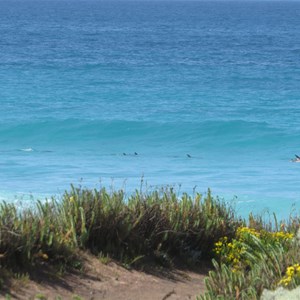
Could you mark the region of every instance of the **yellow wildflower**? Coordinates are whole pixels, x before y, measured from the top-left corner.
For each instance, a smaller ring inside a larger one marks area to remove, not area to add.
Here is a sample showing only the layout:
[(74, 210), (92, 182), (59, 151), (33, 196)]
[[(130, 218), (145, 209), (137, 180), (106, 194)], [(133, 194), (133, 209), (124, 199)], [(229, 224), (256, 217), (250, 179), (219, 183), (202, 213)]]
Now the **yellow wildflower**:
[(300, 278), (300, 265), (298, 264), (294, 264), (293, 266), (289, 266), (286, 270), (285, 276), (279, 281), (279, 284), (282, 285), (287, 286), (291, 283), (293, 279)]
[(236, 236), (237, 235), (240, 239), (244, 239), (242, 238), (244, 234), (249, 234), (253, 235), (257, 237), (260, 237), (260, 233), (254, 229), (253, 228), (245, 227), (239, 227), (237, 230)]

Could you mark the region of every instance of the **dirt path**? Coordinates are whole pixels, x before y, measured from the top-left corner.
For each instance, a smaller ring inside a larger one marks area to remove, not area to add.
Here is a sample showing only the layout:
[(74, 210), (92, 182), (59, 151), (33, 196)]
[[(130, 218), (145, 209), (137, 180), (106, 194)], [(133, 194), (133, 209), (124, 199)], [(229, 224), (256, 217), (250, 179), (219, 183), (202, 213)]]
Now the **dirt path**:
[[(35, 281), (23, 278), (14, 282), (9, 292), (11, 299), (74, 299), (95, 300), (106, 299), (113, 300), (117, 299), (132, 300), (155, 300), (194, 299), (205, 290), (204, 283), (204, 278), (207, 273), (207, 268), (202, 268), (203, 271), (189, 271), (176, 269), (171, 271), (167, 269), (153, 270), (147, 273), (134, 270), (128, 270), (120, 266), (113, 262), (106, 264), (101, 263), (96, 257), (85, 254), (85, 262), (81, 272), (77, 274), (67, 274), (60, 279), (43, 276), (45, 278), (37, 278)], [(5, 299), (5, 294), (3, 294), (1, 299)]]

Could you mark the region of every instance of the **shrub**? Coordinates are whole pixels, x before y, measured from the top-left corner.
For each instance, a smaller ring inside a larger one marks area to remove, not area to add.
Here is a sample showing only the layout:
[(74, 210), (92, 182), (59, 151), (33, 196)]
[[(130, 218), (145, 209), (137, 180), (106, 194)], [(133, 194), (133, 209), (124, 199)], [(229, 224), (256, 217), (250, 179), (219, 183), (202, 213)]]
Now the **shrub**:
[(233, 239), (225, 237), (221, 238), (215, 245), (214, 251), (218, 257), (219, 261), (214, 260), (214, 270), (210, 271), (209, 275), (206, 279), (207, 293), (199, 298), (203, 300), (214, 299), (259, 299), (262, 293), (263, 289), (274, 289), (280, 285), (291, 286), (295, 286), (300, 280), (299, 273), (300, 269), (299, 265), (295, 263), (300, 261), (299, 246), (299, 242), (293, 232), (281, 231), (270, 231), (263, 229), (257, 229), (246, 227), (239, 227)]

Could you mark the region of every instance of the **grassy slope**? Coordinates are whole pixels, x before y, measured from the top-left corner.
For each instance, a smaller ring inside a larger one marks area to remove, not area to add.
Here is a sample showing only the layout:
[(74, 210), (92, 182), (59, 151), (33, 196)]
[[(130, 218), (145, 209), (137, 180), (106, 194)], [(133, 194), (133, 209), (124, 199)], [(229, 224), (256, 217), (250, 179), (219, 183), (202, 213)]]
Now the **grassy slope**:
[(0, 229), (1, 233), (0, 242), (1, 268), (14, 269), (26, 269), (44, 261), (52, 264), (71, 265), (76, 261), (77, 250), (88, 250), (96, 254), (101, 253), (126, 263), (151, 258), (162, 264), (169, 264), (174, 257), (183, 261), (193, 263), (204, 258), (211, 257), (214, 244), (219, 238), (225, 235), (232, 237), (239, 222), (234, 219), (233, 212), (218, 200), (212, 198), (210, 191), (203, 200), (199, 194), (192, 197), (185, 194), (179, 199), (173, 190), (157, 191), (145, 196), (137, 192), (128, 199), (125, 199), (124, 193), (120, 191), (110, 194), (103, 189), (99, 191), (72, 188), (70, 192), (66, 192), (61, 201), (37, 202), (35, 206), (25, 210), (18, 211), (14, 204), (2, 203), (0, 207)]
[[(4, 270), (12, 270), (18, 272), (33, 270), (44, 264), (51, 266), (57, 266), (61, 269), (76, 268), (80, 265), (80, 251), (84, 250), (104, 257), (108, 256), (128, 265), (143, 264), (150, 260), (162, 265), (170, 266), (176, 259), (192, 265), (204, 259), (217, 258), (214, 262), (214, 270), (207, 279), (207, 294), (201, 299), (214, 299), (218, 296), (225, 299), (258, 299), (264, 288), (275, 288), (284, 276), (287, 267), (299, 261), (298, 240), (293, 237), (299, 226), (298, 218), (291, 219), (288, 224), (279, 223), (265, 224), (261, 218), (250, 216), (247, 224), (253, 229), (241, 230), (247, 223), (237, 217), (231, 207), (211, 196), (210, 190), (203, 199), (199, 193), (192, 197), (184, 193), (180, 198), (170, 189), (159, 191), (146, 195), (137, 192), (127, 199), (122, 191), (107, 193), (105, 189), (99, 190), (92, 190), (72, 188), (70, 192), (66, 192), (60, 201), (37, 202), (34, 207), (20, 211), (12, 204), (2, 203), (0, 207), (0, 260), (1, 274), (5, 274)], [(297, 285), (297, 275), (288, 282), (290, 287)], [(218, 251), (214, 251), (217, 241), (219, 246)]]

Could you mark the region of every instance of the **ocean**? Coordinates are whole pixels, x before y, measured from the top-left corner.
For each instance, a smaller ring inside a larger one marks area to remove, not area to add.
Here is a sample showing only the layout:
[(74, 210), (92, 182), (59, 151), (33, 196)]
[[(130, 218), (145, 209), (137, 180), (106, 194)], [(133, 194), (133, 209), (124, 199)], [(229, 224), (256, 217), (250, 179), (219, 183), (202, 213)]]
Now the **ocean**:
[(179, 193), (197, 191), (205, 194), (209, 187), (215, 195), (232, 203), (240, 214), (245, 215), (251, 212), (275, 212), (284, 218), (300, 209), (300, 164), (290, 162), (296, 153), (300, 155), (300, 2), (277, 1), (151, 1), (0, 0), (0, 199), (23, 203), (55, 195), (59, 197), (72, 184), (92, 188), (124, 189), (129, 196), (135, 189), (147, 191), (173, 186)]

